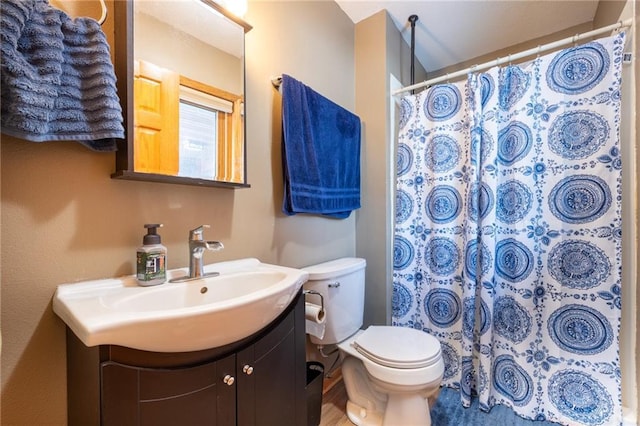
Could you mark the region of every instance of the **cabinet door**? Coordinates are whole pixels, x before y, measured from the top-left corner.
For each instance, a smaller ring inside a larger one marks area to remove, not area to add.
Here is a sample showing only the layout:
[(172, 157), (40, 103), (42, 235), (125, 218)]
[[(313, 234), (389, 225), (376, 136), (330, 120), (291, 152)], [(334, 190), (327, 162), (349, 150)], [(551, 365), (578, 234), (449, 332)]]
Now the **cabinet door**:
[(296, 389), (295, 348), (294, 319), (293, 315), (289, 315), (276, 327), (258, 342), (237, 354), (238, 382), (237, 396), (238, 416), (238, 426), (263, 425), (267, 426), (278, 425), (296, 425)]
[(102, 425), (172, 426), (177, 425), (235, 425), (235, 385), (224, 383), (224, 376), (234, 377), (235, 367), (235, 355), (220, 360), (191, 368), (163, 369), (133, 367), (113, 362), (105, 362), (102, 366)]

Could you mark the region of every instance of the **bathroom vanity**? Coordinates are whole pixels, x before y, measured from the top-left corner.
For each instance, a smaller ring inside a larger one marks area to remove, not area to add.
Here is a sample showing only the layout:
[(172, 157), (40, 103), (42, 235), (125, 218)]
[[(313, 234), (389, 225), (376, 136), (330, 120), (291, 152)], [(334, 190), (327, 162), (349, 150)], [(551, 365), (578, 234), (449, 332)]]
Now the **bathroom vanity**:
[(114, 345), (87, 346), (67, 327), (68, 421), (68, 425), (118, 425), (171, 425), (307, 425), (307, 413), (305, 387), (306, 382), (304, 298), (300, 290), (291, 304), (268, 326), (246, 338), (220, 347), (190, 352), (151, 352)]

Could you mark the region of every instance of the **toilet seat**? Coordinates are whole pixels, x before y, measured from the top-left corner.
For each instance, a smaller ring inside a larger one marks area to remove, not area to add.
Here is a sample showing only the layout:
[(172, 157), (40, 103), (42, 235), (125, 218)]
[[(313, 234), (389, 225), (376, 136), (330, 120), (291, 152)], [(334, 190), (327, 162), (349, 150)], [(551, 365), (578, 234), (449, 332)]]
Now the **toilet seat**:
[[(349, 338), (337, 345), (345, 356), (351, 356), (361, 360), (372, 380), (378, 380), (393, 386), (399, 386), (409, 390), (424, 387), (431, 383), (439, 383), (444, 373), (444, 362), (442, 357), (440, 342), (434, 337), (420, 331), (401, 327), (390, 327), (394, 331), (373, 331), (371, 339), (379, 343), (373, 343), (375, 356), (372, 356), (372, 347), (368, 345), (369, 337), (360, 341), (360, 337), (373, 327), (374, 329), (387, 326), (371, 326), (366, 330), (360, 330)], [(415, 357), (414, 350), (410, 350), (404, 356), (402, 352), (396, 355), (395, 351), (400, 351), (417, 345), (419, 355)], [(410, 368), (406, 366), (421, 362), (427, 366), (415, 368)], [(403, 366), (401, 368), (383, 365), (381, 361)], [(425, 348), (425, 342), (432, 342), (432, 345)], [(363, 342), (368, 350), (362, 348)], [(377, 336), (383, 340), (376, 340)], [(425, 340), (424, 336), (430, 337)], [(354, 343), (358, 341), (358, 346)]]
[(375, 363), (386, 367), (402, 369), (415, 369), (428, 367), (437, 363), (441, 358), (441, 345), (435, 337), (421, 331), (405, 327), (383, 326), (370, 326), (356, 337), (351, 345), (363, 356)]

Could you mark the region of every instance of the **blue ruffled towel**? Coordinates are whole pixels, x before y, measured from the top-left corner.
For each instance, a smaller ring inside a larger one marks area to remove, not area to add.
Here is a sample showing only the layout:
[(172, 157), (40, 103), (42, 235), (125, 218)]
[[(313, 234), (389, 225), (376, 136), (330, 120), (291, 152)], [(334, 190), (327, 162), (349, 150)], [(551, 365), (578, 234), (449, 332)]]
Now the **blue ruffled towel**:
[(288, 215), (299, 213), (314, 213), (336, 218), (347, 218), (352, 210), (360, 208), (360, 164), (361, 126), (359, 117), (329, 100), (295, 79), (284, 74), (281, 87), (282, 95), (284, 189), (283, 212)]
[(63, 12), (50, 6), (47, 0), (2, 0), (0, 19), (1, 73), (1, 133), (36, 142), (66, 140), (79, 142), (96, 151), (116, 151), (116, 138), (124, 138), (123, 116), (115, 85), (116, 79), (106, 38), (99, 23), (91, 18), (72, 19)]

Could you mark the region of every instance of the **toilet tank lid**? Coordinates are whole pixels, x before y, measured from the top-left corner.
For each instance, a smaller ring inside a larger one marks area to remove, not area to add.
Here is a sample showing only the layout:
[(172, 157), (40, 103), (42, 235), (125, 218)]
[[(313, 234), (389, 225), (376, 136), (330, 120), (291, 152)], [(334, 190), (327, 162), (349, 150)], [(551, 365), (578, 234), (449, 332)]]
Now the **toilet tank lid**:
[(309, 273), (309, 280), (318, 280), (327, 279), (343, 275), (362, 269), (366, 266), (366, 260), (361, 258), (349, 257), (345, 257), (318, 264), (301, 268), (299, 268)]

